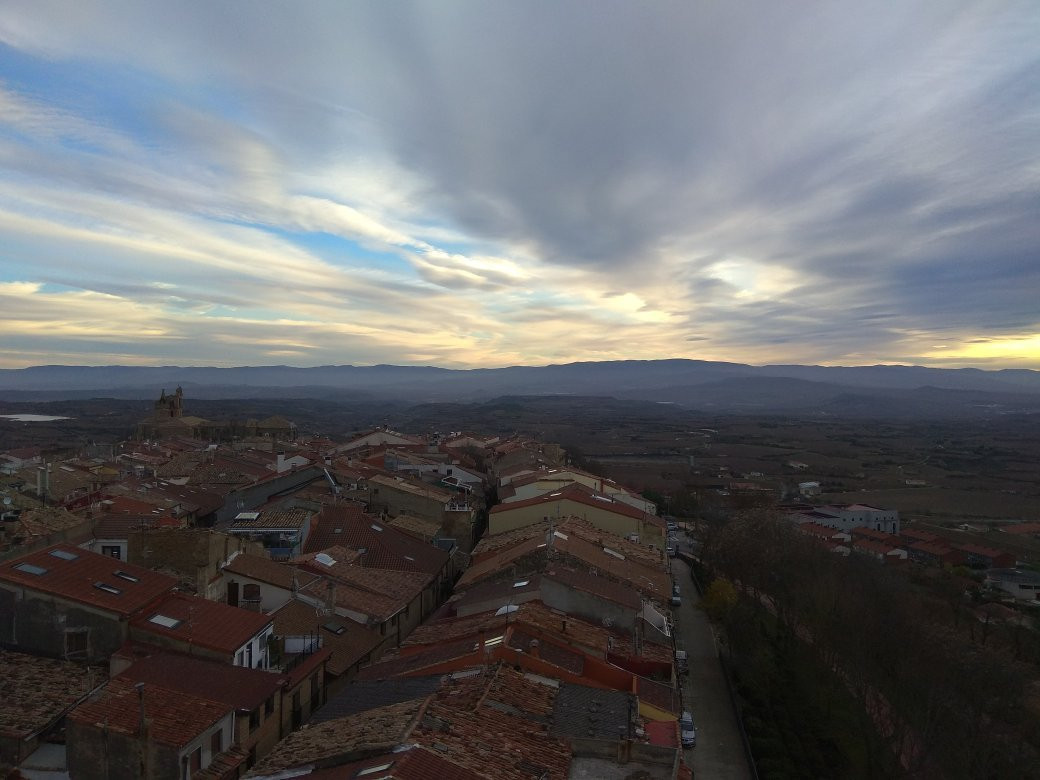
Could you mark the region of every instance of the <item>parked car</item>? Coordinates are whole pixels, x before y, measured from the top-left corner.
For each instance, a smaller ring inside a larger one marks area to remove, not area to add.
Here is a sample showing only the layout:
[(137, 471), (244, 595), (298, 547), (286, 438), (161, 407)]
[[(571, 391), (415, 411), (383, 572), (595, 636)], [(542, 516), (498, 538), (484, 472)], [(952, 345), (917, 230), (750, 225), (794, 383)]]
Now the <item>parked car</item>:
[(685, 674), (689, 672), (688, 659), (688, 653), (684, 650), (676, 650), (674, 656), (676, 669), (679, 674)]
[(689, 711), (683, 711), (679, 721), (682, 747), (687, 748), (695, 747), (696, 743), (696, 729), (692, 715)]
[(677, 607), (681, 606), (681, 596), (677, 594), (673, 593), (670, 600), (671, 607)]

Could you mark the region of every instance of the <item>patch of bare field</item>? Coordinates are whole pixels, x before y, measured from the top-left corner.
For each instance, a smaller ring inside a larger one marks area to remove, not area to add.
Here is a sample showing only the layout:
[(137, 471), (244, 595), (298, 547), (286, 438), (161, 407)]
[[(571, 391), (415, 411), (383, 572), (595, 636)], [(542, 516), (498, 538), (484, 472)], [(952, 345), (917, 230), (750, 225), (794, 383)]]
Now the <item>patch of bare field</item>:
[(939, 488), (918, 488), (907, 487), (900, 488), (827, 494), (822, 498), (827, 502), (862, 503), (898, 509), (903, 516), (938, 517), (956, 518), (960, 522), (976, 518), (999, 520), (1011, 520), (1034, 521), (1040, 519), (1040, 498), (1032, 496), (1011, 495), (1000, 493)]

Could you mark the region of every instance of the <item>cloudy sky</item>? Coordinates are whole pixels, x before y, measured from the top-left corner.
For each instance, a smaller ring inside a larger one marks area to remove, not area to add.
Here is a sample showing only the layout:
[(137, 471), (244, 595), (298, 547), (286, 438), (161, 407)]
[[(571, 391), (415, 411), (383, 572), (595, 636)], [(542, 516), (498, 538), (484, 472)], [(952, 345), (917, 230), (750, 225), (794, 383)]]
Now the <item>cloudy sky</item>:
[(524, 2), (120, 2), (1, 0), (0, 13), (0, 368), (50, 363), (223, 365), (424, 364), (459, 367), (681, 357), (761, 363), (873, 364), (882, 362), (1040, 368), (1040, 2), (1019, 2), (627, 2), (555, 0)]

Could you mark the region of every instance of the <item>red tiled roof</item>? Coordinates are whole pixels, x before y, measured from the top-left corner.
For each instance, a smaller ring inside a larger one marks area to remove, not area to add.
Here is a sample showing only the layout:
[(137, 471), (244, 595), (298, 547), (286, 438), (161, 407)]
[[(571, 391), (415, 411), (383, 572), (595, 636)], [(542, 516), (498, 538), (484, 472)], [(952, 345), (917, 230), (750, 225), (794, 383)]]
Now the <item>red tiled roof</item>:
[[(366, 659), (382, 643), (383, 638), (379, 633), (361, 624), (341, 616), (320, 616), (312, 605), (296, 599), (292, 599), (272, 614), (275, 634), (279, 636), (294, 636), (317, 635), (322, 638), (323, 646), (331, 652), (327, 667), (328, 673), (339, 676)], [(338, 633), (323, 627), (327, 625), (335, 625), (344, 630)]]
[(360, 670), (356, 679), (361, 680), (383, 680), (395, 677), (417, 675), (430, 668), (447, 662), (472, 656), (472, 663), (462, 665), (477, 666), (485, 661), (478, 656), (472, 637), (459, 640), (443, 642), (407, 655), (388, 656), (373, 665)]
[(528, 601), (507, 614), (499, 615), (492, 611), (465, 617), (445, 619), (427, 623), (416, 628), (402, 644), (402, 648), (434, 644), (465, 637), (475, 640), (482, 631), (488, 634), (509, 625), (523, 626), (530, 632), (552, 637), (560, 643), (577, 647), (604, 659), (612, 646), (628, 639), (623, 634), (572, 616), (553, 611), (539, 601)]
[(389, 751), (409, 738), (424, 705), (424, 701), (409, 701), (371, 710), (361, 716), (336, 719), (310, 725), (290, 734), (284, 739), (245, 776), (248, 777), (272, 773), (321, 761), (333, 765), (357, 760), (359, 756)]
[[(646, 552), (638, 545), (604, 532), (598, 532), (594, 541), (586, 537), (594, 536), (581, 530), (579, 523), (569, 526), (573, 519), (569, 519), (557, 527), (567, 530), (554, 533), (553, 546), (558, 553), (570, 556), (584, 564), (596, 568), (602, 575), (619, 581), (647, 595), (662, 598), (670, 594), (671, 580), (660, 561), (648, 562)], [(479, 556), (458, 582), (459, 589), (474, 584), (505, 570), (514, 562), (541, 552), (544, 560), (518, 574), (534, 573), (549, 564), (546, 556), (546, 526), (536, 526), (529, 534), (510, 534), (511, 538), (520, 540), (513, 544)], [(608, 548), (617, 554), (607, 553), (604, 548)]]
[[(356, 558), (356, 552), (334, 547), (325, 552), (336, 562), (331, 566), (324, 566), (316, 556), (302, 556), (294, 561), (294, 565), (301, 569), (337, 582), (337, 603), (379, 618), (385, 619), (405, 608), (418, 597), (433, 578), (426, 573), (366, 568), (351, 562), (351, 554)], [(324, 594), (324, 588), (313, 583), (305, 589), (321, 598)], [(353, 590), (352, 598), (345, 597), (348, 590)]]
[(491, 706), (483, 705), (474, 710), (454, 705), (454, 698), (450, 688), (437, 692), (427, 709), (426, 715), (410, 736), (411, 740), (431, 748), (449, 760), (498, 780), (530, 780), (534, 777), (543, 777), (549, 780), (565, 780), (568, 776), (572, 754), (567, 741), (549, 736), (543, 724), (511, 713), (503, 712)]
[(116, 678), (158, 686), (196, 697), (207, 698), (238, 710), (253, 710), (277, 692), (282, 685), (288, 681), (287, 676), (261, 670), (232, 666), (227, 664), (160, 650), (139, 658)]
[(898, 548), (891, 545), (868, 538), (862, 538), (855, 541), (853, 548), (858, 551), (868, 551), (875, 554), (882, 555), (886, 555)]
[(0, 649), (0, 736), (21, 740), (43, 731), (95, 687), (103, 683), (107, 675), (102, 671), (71, 662), (39, 657)]
[(307, 780), (342, 780), (359, 777), (358, 773), (370, 768), (389, 765), (388, 774), (376, 773), (374, 777), (391, 777), (395, 780), (476, 780), (487, 780), (487, 775), (466, 768), (452, 761), (433, 750), (420, 745), (410, 745), (401, 750), (360, 761), (331, 768), (316, 770), (306, 775)]
[(334, 546), (346, 547), (355, 550), (366, 549), (360, 563), (367, 568), (376, 568), (423, 572), (436, 575), (444, 568), (449, 557), (448, 553), (432, 545), (418, 541), (375, 517), (366, 514), (356, 505), (344, 505), (338, 504), (324, 507), (314, 520), (311, 532), (303, 549), (303, 553), (315, 553)]
[[(130, 621), (135, 628), (220, 652), (233, 653), (271, 623), (271, 618), (266, 615), (182, 593), (170, 593), (154, 607)], [(181, 622), (174, 627), (169, 628), (151, 621), (155, 615), (161, 615)]]
[(289, 591), (293, 590), (293, 577), (296, 576), (297, 587), (302, 588), (317, 579), (315, 575), (303, 572), (286, 564), (277, 562), (267, 557), (244, 553), (237, 555), (224, 567), (224, 571), (234, 574), (270, 584)]
[(140, 734), (141, 701), (143, 697), (145, 717), (149, 722), (149, 737), (157, 743), (182, 748), (210, 728), (231, 711), (229, 706), (209, 699), (186, 694), (156, 685), (144, 684), (142, 698), (130, 679), (116, 678), (111, 680), (97, 697), (84, 703), (71, 712), (68, 717), (72, 721), (136, 737)]
[(953, 549), (944, 543), (938, 541), (934, 542), (920, 541), (908, 545), (907, 550), (916, 550), (940, 557), (956, 553)]
[(638, 509), (626, 503), (614, 499), (607, 495), (593, 490), (579, 483), (574, 483), (555, 491), (525, 500), (504, 504), (499, 504), (491, 508), (490, 515), (503, 514), (513, 510), (534, 506), (570, 501), (621, 515), (663, 528), (665, 522), (660, 518)]
[(866, 527), (858, 527), (851, 530), (852, 537), (862, 537), (871, 539), (875, 541), (885, 543), (891, 546), (899, 546), (901, 541), (899, 536), (879, 531)]
[[(0, 583), (8, 583), (89, 605), (126, 617), (134, 614), (177, 585), (178, 579), (67, 544), (59, 544), (1, 563), (0, 568)], [(42, 575), (23, 570), (18, 566), (28, 566), (46, 570)], [(131, 579), (115, 576), (117, 571), (123, 572)], [(54, 555), (76, 556), (71, 561)], [(96, 587), (97, 583), (104, 585), (107, 589)]]

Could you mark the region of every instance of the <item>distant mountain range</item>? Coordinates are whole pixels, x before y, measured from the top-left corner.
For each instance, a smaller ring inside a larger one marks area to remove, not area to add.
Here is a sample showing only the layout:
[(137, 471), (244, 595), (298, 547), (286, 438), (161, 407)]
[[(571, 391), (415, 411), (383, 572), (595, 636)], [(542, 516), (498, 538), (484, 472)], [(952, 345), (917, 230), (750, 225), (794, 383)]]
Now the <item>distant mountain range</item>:
[(685, 408), (721, 412), (816, 414), (840, 416), (974, 416), (1005, 413), (1040, 413), (1040, 371), (1020, 369), (986, 370), (883, 365), (848, 367), (785, 365), (754, 366), (734, 363), (687, 360), (576, 362), (562, 365), (463, 370), (385, 365), (299, 368), (280, 366), (221, 368), (210, 367), (50, 366), (0, 370), (0, 399), (10, 401), (43, 401), (98, 397), (149, 399), (182, 385), (187, 398), (307, 398), (396, 401), (408, 403), (479, 402), (502, 396), (574, 395), (601, 396), (675, 404)]

